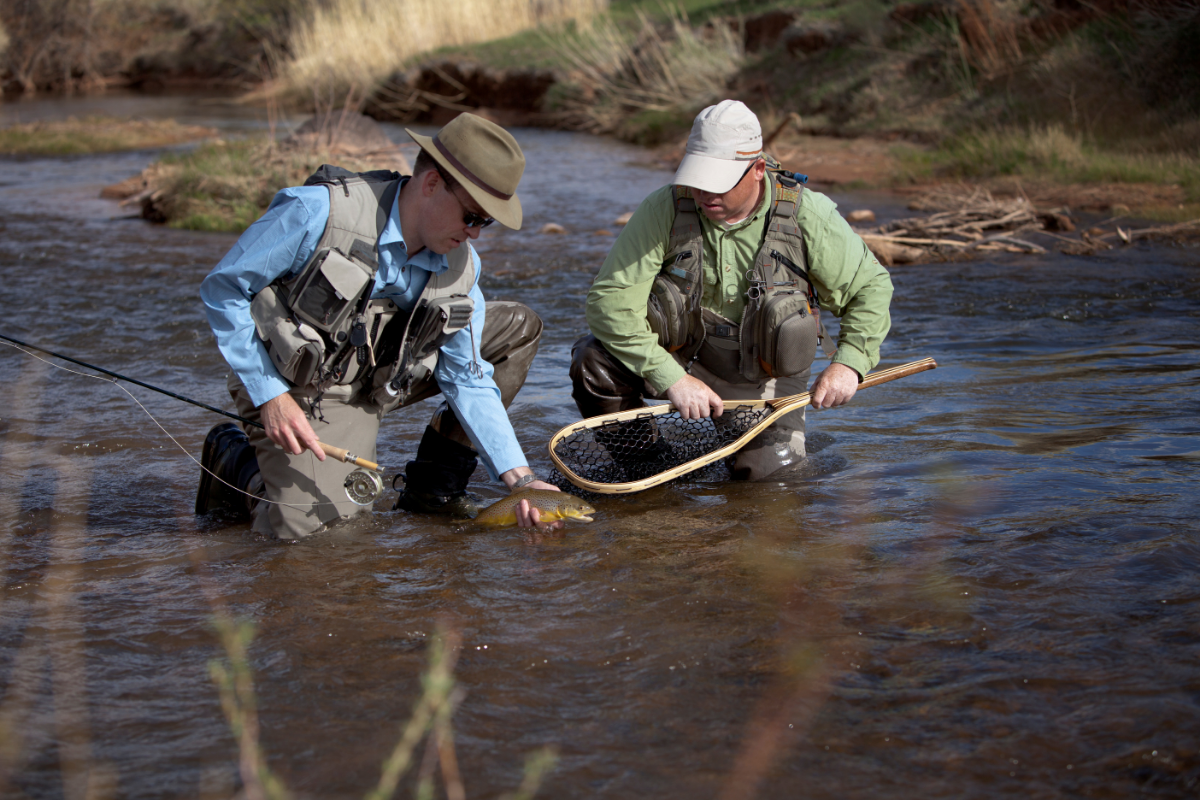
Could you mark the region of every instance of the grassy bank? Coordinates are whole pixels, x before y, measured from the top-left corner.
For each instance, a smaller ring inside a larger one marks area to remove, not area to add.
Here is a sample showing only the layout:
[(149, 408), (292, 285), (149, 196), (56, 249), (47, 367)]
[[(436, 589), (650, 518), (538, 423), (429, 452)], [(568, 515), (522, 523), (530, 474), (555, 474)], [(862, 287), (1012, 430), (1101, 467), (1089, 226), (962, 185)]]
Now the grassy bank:
[(267, 208), (276, 193), (284, 187), (299, 185), (323, 163), (335, 163), (358, 172), (382, 167), (377, 159), (364, 159), (322, 149), (290, 149), (264, 137), (204, 144), (189, 152), (167, 156), (146, 170), (145, 179), (154, 190), (144, 211), (145, 216), (177, 228), (210, 231), (240, 232), (256, 220)]
[(13, 125), (0, 130), (0, 155), (73, 155), (164, 147), (216, 136), (217, 131), (207, 127), (183, 125), (173, 120), (125, 120), (106, 117), (89, 117), (82, 119), (70, 118), (66, 120)]
[(963, 133), (944, 142), (936, 149), (924, 151), (907, 151), (904, 166), (909, 178), (919, 180), (951, 178), (972, 180), (1012, 176), (1044, 181), (1085, 184), (1095, 183), (1158, 184), (1178, 186), (1186, 203), (1200, 203), (1200, 156), (1186, 152), (1119, 151), (1088, 142), (1081, 134), (1068, 132), (1057, 124), (1044, 127)]

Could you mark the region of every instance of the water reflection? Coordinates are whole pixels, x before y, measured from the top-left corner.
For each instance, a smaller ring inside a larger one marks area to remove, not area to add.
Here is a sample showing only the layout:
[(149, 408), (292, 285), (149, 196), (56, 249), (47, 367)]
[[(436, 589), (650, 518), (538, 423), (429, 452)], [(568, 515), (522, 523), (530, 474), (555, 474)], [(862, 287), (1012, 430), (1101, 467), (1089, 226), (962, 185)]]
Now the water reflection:
[[(516, 787), (525, 753), (553, 743), (562, 757), (542, 796), (747, 796), (901, 796), (1189, 796), (1200, 783), (1196, 510), (1198, 281), (1196, 250), (1140, 246), (1089, 258), (1013, 256), (985, 263), (898, 267), (888, 365), (933, 355), (941, 369), (863, 391), (849, 408), (808, 415), (815, 453), (800, 469), (766, 484), (680, 484), (601, 502), (596, 522), (532, 542), (514, 530), (482, 534), (445, 520), (384, 512), (294, 547), (256, 541), (245, 527), (199, 522), (190, 514), (198, 469), (119, 389), (0, 349), (0, 506), (6, 584), (0, 603), (0, 670), (9, 792), (40, 796), (73, 794), (87, 759), (126, 797), (232, 793), (236, 755), (205, 666), (216, 653), (201, 581), (259, 629), (251, 652), (270, 764), (290, 786), (318, 796), (357, 796), (374, 783), (416, 695), (430, 634), (447, 617), (464, 636), (457, 673), (468, 694), (454, 722), (468, 796), (493, 796)], [(177, 232), (123, 220), (94, 191), (141, 169), (152, 153), (77, 159), (8, 160), (9, 185), (0, 187), (0, 268), (6, 332), (215, 405), (227, 406), (221, 362), (204, 323), (196, 287), (233, 237)], [(570, 344), (581, 331), (584, 293), (612, 238), (598, 233), (670, 176), (621, 144), (546, 131), (518, 131), (531, 166), (522, 187), (528, 222), (521, 232), (488, 229), (480, 241), (488, 297), (526, 301), (548, 321), (545, 342), (512, 414), (519, 437), (539, 469), (549, 468), (545, 442), (576, 415), (565, 376)], [(156, 420), (195, 456), (213, 415), (134, 388)], [(395, 471), (410, 457), (428, 416), (420, 410), (386, 420), (379, 459)], [(537, 233), (546, 221), (565, 226), (564, 236)]]

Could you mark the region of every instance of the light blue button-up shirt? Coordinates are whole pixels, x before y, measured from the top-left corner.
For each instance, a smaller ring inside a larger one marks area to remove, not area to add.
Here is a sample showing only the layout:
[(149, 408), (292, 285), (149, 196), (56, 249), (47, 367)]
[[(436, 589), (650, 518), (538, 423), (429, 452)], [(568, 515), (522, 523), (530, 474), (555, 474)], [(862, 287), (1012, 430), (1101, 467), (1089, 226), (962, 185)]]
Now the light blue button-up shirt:
[[(292, 388), (275, 367), (256, 331), (250, 311), (251, 298), (281, 276), (296, 273), (310, 260), (322, 236), (330, 213), (329, 191), (323, 186), (287, 188), (277, 194), (266, 213), (246, 230), (201, 284), (201, 296), (220, 350), (257, 407)], [(493, 367), (479, 356), (487, 306), (478, 285), (480, 262), (477, 252), (470, 248), (476, 276), (468, 295), (475, 301), (471, 325), (455, 334), (440, 350), (434, 375), (441, 390), (474, 444), (494, 480), (505, 471), (527, 464), (493, 378)], [(431, 276), (448, 270), (448, 258), (425, 249), (410, 257), (399, 225), (398, 192), (387, 223), (378, 240), (379, 265), (372, 297), (388, 299), (403, 311), (411, 311)], [(470, 367), (473, 361), (482, 368), (482, 376), (473, 375)]]

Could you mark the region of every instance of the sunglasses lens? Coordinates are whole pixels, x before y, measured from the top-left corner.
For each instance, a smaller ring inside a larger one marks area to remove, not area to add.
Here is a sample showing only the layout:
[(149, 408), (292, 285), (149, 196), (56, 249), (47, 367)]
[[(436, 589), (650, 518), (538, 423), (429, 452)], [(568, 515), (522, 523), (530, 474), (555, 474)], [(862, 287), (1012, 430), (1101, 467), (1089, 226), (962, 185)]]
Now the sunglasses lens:
[(459, 202), (463, 209), (463, 215), (462, 219), (465, 226), (471, 227), (486, 228), (495, 221), (492, 217), (484, 217), (468, 210), (467, 205), (457, 193), (457, 192), (451, 189), (447, 189)]

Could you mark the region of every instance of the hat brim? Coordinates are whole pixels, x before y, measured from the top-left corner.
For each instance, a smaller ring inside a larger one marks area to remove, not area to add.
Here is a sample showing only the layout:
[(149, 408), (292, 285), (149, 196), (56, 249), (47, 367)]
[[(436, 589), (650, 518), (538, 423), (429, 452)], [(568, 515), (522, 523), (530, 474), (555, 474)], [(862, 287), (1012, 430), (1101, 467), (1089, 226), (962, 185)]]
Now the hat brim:
[(432, 137), (423, 136), (405, 127), (405, 132), (432, 158), (463, 186), (469, 194), (488, 215), (510, 229), (517, 230), (521, 229), (523, 218), (522, 206), (516, 193), (506, 200), (496, 196), (479, 186), (448, 161), (433, 142)]
[(685, 186), (713, 193), (724, 193), (735, 187), (748, 168), (756, 159), (741, 161), (721, 159), (689, 153), (685, 155), (680, 164), (673, 181), (675, 185)]

